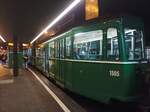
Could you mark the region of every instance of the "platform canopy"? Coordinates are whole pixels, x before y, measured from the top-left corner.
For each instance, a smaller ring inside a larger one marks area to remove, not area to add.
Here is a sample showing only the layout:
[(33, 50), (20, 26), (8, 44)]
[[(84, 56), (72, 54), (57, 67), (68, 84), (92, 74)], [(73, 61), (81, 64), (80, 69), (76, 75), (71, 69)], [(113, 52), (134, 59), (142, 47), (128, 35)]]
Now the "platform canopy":
[[(0, 35), (7, 41), (12, 41), (14, 35), (18, 36), (20, 42), (29, 42), (39, 34), (54, 18), (64, 10), (68, 5), (74, 1), (75, 0), (0, 0)], [(146, 29), (147, 29), (146, 32), (149, 32), (149, 28), (150, 24), (149, 20), (150, 20), (149, 14), (150, 14), (149, 6), (150, 6), (149, 0), (86, 0), (82, 0), (87, 2), (93, 2), (94, 5), (90, 4), (88, 5), (92, 6), (99, 5), (100, 9), (99, 8), (100, 13), (97, 13), (96, 16), (103, 16), (114, 15), (118, 14), (119, 15), (124, 14), (129, 15), (133, 15), (141, 17), (144, 21)], [(79, 14), (85, 9), (85, 5), (83, 4), (82, 3), (82, 7), (78, 8), (75, 17), (77, 20), (78, 16), (82, 16)], [(81, 20), (80, 18), (78, 22)], [(63, 19), (61, 22), (63, 23)], [(95, 2), (92, 1), (97, 1)], [(86, 15), (81, 15), (84, 16)]]

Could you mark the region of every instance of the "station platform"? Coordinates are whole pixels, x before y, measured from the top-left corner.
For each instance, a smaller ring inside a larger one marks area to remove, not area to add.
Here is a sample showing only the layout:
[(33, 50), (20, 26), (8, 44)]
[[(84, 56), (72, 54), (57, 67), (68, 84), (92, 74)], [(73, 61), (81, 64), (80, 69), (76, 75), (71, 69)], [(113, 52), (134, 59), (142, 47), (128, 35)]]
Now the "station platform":
[(40, 73), (40, 72), (33, 68), (21, 69), (19, 74), (17, 77), (13, 77), (13, 75), (10, 69), (6, 66), (4, 66), (0, 65), (0, 112), (121, 112), (119, 111), (125, 112), (129, 111), (134, 112), (144, 112), (142, 111), (134, 111), (138, 109), (134, 108), (124, 108), (124, 105), (114, 106), (116, 105), (106, 105), (102, 103), (93, 101), (75, 94), (75, 95), (67, 91), (62, 89), (53, 83)]
[[(76, 112), (78, 108), (80, 111), (81, 112), (86, 112), (83, 108), (74, 101), (68, 96), (59, 88), (55, 85), (53, 84), (43, 76), (35, 72), (30, 69), (22, 69), (18, 76), (16, 77), (12, 77), (12, 75), (9, 69), (4, 67), (1, 64), (0, 67), (1, 81), (11, 79), (14, 81), (10, 83), (1, 83), (0, 86), (0, 112)], [(49, 90), (47, 91), (41, 82), (40, 82), (41, 80), (43, 84), (44, 83)], [(40, 80), (39, 82), (38, 80), (34, 75), (36, 74), (40, 79)], [(3, 73), (3, 77), (2, 75)]]
[(13, 81), (13, 74), (11, 73), (11, 69), (8, 68), (7, 65), (4, 65), (0, 64), (0, 84), (12, 83)]

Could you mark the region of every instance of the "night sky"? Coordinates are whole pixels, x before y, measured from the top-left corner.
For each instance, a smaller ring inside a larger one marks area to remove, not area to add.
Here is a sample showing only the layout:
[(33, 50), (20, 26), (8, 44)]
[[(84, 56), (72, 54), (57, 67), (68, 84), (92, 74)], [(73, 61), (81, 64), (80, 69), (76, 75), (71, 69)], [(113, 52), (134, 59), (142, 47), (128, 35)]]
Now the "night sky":
[[(74, 0), (0, 0), (0, 33), (3, 37), (7, 37), (7, 40), (11, 40), (14, 34), (18, 36), (19, 39), (23, 41), (30, 42), (45, 26), (59, 14), (69, 3), (73, 1)], [(149, 0), (101, 0), (101, 9), (102, 15), (113, 14), (126, 14), (138, 16), (142, 18), (145, 24), (145, 28), (147, 40), (147, 44), (149, 44), (150, 42), (150, 27), (149, 29), (150, 23), (150, 5)]]

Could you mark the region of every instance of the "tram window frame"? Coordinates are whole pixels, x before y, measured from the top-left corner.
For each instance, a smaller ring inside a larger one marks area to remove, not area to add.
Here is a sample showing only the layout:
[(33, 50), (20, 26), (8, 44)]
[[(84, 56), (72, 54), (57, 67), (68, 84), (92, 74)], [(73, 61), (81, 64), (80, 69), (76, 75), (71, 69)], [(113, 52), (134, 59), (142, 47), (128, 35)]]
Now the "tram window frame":
[(66, 58), (70, 58), (71, 56), (72, 43), (72, 39), (71, 36), (67, 36), (65, 39), (66, 44), (65, 47), (66, 52), (65, 53)]
[(42, 64), (43, 58), (43, 54), (42, 47), (41, 49), (40, 47), (36, 49), (36, 62), (38, 66), (41, 66)]
[(60, 58), (64, 58), (65, 52), (65, 39), (63, 38), (59, 40), (59, 45), (60, 43), (59, 48), (60, 53), (58, 54), (60, 54)]
[[(107, 35), (106, 44), (107, 48), (106, 46), (107, 50), (107, 59), (110, 60), (115, 61), (119, 61), (120, 59), (119, 44), (119, 39), (118, 28), (114, 27), (111, 27), (107, 28), (107, 33), (106, 31)], [(111, 43), (110, 44), (110, 45), (107, 44)], [(111, 34), (108, 34), (109, 33)]]
[(37, 58), (41, 58), (42, 56), (42, 49), (41, 48), (37, 48), (36, 51), (36, 56)]
[(104, 33), (102, 29), (98, 29), (100, 30), (97, 30), (85, 32), (78, 33), (74, 35), (73, 49), (74, 53), (73, 51), (73, 57), (74, 59), (83, 60), (100, 60), (102, 59), (103, 51), (103, 38), (104, 40), (103, 33)]
[[(126, 54), (127, 58), (129, 61), (140, 60), (145, 58), (144, 55), (144, 45), (143, 38), (143, 34), (142, 30), (134, 28), (124, 28), (124, 36), (125, 42)], [(140, 47), (138, 46), (137, 48), (137, 45), (139, 41), (137, 38), (140, 33), (140, 37), (139, 35), (140, 39)], [(130, 40), (131, 44), (130, 42), (130, 49), (128, 46), (126, 42), (127, 42), (126, 37), (128, 36), (128, 43)], [(136, 56), (138, 53), (140, 57), (138, 58), (136, 58)], [(128, 35), (127, 34), (128, 32)]]
[(50, 42), (49, 45), (49, 58), (54, 58), (55, 56), (55, 45), (54, 41), (52, 42)]
[(59, 48), (60, 44), (59, 46), (59, 40), (57, 40), (54, 42), (55, 46), (54, 44), (55, 48), (55, 58), (60, 58), (60, 54), (59, 56), (60, 52), (60, 48), (59, 50), (60, 46)]

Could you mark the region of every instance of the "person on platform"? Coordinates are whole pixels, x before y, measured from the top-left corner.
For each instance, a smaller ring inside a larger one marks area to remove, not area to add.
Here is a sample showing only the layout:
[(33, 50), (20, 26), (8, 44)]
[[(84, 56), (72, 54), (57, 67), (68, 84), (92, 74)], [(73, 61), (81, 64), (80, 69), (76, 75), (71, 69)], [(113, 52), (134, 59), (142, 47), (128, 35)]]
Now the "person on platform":
[(7, 55), (8, 54), (4, 53), (1, 58), (2, 58), (2, 64), (6, 64), (7, 56)]
[(24, 58), (25, 68), (29, 67), (28, 66), (28, 55), (26, 54), (25, 53)]

